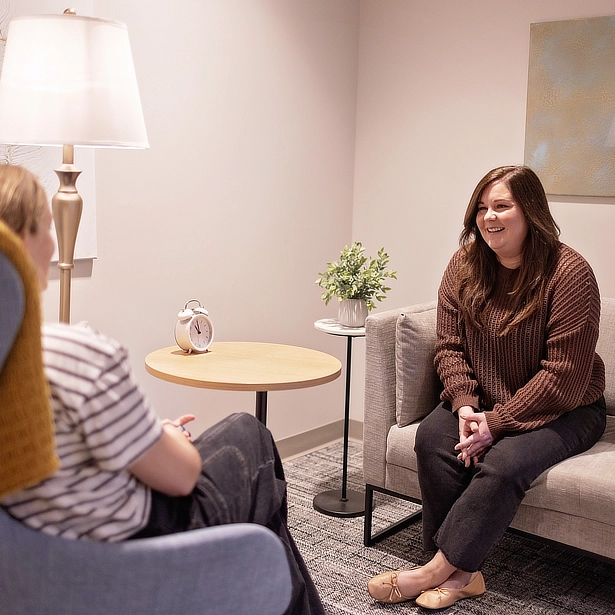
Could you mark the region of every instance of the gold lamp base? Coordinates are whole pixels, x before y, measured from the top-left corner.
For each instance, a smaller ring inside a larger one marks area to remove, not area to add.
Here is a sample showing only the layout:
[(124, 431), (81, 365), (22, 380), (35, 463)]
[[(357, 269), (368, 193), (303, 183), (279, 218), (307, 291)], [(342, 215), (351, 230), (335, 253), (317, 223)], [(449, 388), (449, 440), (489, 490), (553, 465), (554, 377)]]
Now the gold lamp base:
[(58, 191), (52, 198), (52, 213), (56, 229), (59, 257), (58, 267), (60, 271), (60, 297), (59, 320), (64, 323), (70, 323), (71, 278), (74, 267), (74, 254), (77, 235), (83, 207), (83, 201), (76, 188), (76, 181), (81, 172), (74, 164), (74, 145), (63, 145), (63, 158), (61, 167), (55, 170), (60, 184)]

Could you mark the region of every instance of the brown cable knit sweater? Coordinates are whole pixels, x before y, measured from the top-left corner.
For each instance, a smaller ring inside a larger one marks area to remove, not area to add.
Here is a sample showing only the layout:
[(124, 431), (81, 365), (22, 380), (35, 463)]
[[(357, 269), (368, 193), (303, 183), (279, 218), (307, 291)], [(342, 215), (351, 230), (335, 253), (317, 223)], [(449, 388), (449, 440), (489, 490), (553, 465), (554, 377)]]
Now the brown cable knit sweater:
[(506, 432), (526, 431), (548, 423), (567, 411), (595, 402), (603, 393), (605, 386), (605, 371), (602, 359), (594, 352), (599, 333), (600, 303), (599, 291), (592, 269), (582, 256), (564, 244), (560, 244), (556, 266), (546, 288), (543, 309), (504, 335), (497, 334), (517, 271), (500, 266), (497, 291), (487, 304), (487, 330), (477, 331), (463, 323), (457, 301), (456, 278), (462, 252), (457, 250), (445, 271), (438, 294), (437, 335), (435, 366), (444, 387), (441, 399), (450, 401), (454, 412), (466, 404), (487, 413), (487, 421), (492, 434), (496, 439)]

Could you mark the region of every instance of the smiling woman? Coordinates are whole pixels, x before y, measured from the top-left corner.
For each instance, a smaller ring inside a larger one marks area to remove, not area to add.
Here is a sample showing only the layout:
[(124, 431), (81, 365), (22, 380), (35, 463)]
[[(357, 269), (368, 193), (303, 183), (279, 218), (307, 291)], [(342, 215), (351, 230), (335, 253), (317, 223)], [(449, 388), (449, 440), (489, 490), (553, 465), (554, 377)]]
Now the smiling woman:
[(367, 587), (373, 597), (384, 602), (401, 602), (415, 597), (418, 605), (431, 609), (445, 608), (459, 600), (481, 596), (486, 589), (480, 568), (510, 523), (532, 481), (547, 468), (594, 445), (605, 428), (604, 364), (595, 351), (600, 313), (599, 291), (592, 269), (582, 256), (558, 240), (559, 230), (550, 212), (544, 189), (535, 173), (525, 166), (494, 168), (479, 182), (466, 209), (460, 248), (453, 256), (443, 276), (438, 295), (437, 334), (435, 365), (443, 387), (442, 402), (422, 421), (416, 433), (415, 448), (423, 508), (423, 539), (425, 550), (436, 553), (424, 567), (383, 573), (373, 578)]

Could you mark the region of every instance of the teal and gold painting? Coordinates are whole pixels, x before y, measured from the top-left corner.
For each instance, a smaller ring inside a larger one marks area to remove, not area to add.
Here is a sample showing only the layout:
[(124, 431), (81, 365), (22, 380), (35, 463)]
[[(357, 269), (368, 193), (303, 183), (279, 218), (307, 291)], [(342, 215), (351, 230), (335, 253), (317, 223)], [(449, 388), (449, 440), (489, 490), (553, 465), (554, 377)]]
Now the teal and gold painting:
[(525, 164), (535, 170), (540, 177), (548, 194), (557, 195), (615, 197), (615, 17), (592, 18), (531, 24), (525, 145)]

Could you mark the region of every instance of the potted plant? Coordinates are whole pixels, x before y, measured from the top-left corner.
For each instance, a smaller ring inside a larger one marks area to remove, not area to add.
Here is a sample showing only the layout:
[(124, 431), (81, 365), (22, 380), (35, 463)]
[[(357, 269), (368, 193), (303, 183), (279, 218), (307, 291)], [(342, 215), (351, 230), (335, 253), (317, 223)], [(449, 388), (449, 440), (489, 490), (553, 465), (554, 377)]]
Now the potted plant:
[(359, 327), (364, 325), (368, 312), (375, 308), (375, 301), (381, 301), (390, 289), (385, 283), (388, 278), (396, 279), (396, 271), (386, 270), (389, 260), (388, 254), (381, 248), (378, 252), (376, 258), (368, 257), (364, 254), (365, 249), (360, 242), (354, 242), (350, 247), (345, 246), (340, 255), (339, 260), (327, 264), (326, 272), (320, 273), (316, 283), (324, 290), (322, 297), (326, 305), (335, 296), (340, 302), (338, 318), (341, 325), (353, 327)]

